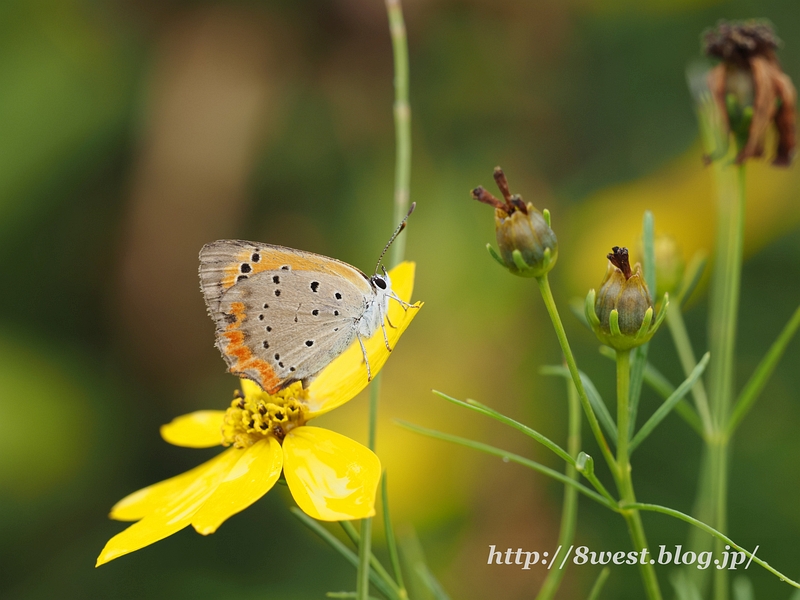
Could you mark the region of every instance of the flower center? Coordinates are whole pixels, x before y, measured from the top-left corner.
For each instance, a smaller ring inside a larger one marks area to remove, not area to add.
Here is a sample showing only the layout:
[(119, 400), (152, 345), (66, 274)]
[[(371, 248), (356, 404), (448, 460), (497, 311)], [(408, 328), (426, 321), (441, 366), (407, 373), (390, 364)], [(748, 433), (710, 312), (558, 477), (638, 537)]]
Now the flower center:
[(275, 437), (281, 443), (290, 430), (305, 424), (307, 410), (304, 402), (308, 395), (301, 382), (297, 382), (273, 395), (260, 391), (244, 396), (237, 390), (234, 398), (224, 417), (222, 429), (223, 445), (246, 448), (267, 436)]

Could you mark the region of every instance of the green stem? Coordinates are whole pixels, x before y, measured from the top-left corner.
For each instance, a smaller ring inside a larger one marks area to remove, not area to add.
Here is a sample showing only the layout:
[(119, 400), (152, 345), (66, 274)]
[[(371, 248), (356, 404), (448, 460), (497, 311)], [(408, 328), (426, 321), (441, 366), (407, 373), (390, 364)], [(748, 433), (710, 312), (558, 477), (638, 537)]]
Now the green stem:
[(361, 520), (360, 538), (362, 541), (358, 547), (357, 586), (356, 591), (358, 600), (367, 600), (369, 595), (369, 576), (370, 570), (369, 566), (371, 555), (372, 519), (369, 518)]
[[(565, 485), (560, 530), (558, 541), (559, 547), (568, 548), (573, 542), (576, 530), (578, 502), (577, 489)], [(570, 455), (575, 458), (580, 451), (581, 441), (581, 409), (577, 391), (572, 383), (568, 383), (568, 433), (567, 448)], [(540, 600), (549, 600), (554, 598), (566, 569), (550, 569), (536, 599)], [(579, 480), (579, 474), (573, 463), (567, 463), (565, 475), (575, 481)]]
[[(616, 370), (617, 394), (617, 428), (618, 432), (617, 445), (617, 467), (622, 480), (630, 480), (630, 477), (624, 478), (623, 472), (630, 469), (628, 447), (629, 439), (629, 426), (630, 412), (629, 408), (630, 390), (630, 350), (617, 351)], [(621, 496), (625, 499), (625, 489), (620, 489)]]
[[(394, 115), (396, 138), (396, 153), (394, 203), (394, 223), (400, 223), (407, 213), (409, 205), (410, 191), (411, 156), (411, 112), (409, 100), (409, 61), (406, 29), (400, 0), (385, 0), (388, 15), (394, 62), (394, 84), (395, 88)], [(394, 267), (403, 260), (405, 248), (405, 238), (401, 236), (394, 243), (390, 263)]]
[[(733, 397), (735, 348), (743, 250), (745, 195), (745, 166), (736, 167), (736, 182), (729, 176), (731, 167), (717, 166), (718, 196), (718, 227), (715, 263), (710, 294), (709, 343), (712, 358), (709, 367), (709, 386), (710, 406), (715, 432), (722, 432), (727, 428)], [(709, 474), (713, 482), (711, 486), (715, 529), (724, 533), (727, 529), (727, 488), (729, 452), (729, 439), (718, 434), (713, 436), (709, 456)], [(714, 600), (727, 600), (729, 593), (729, 583), (727, 570), (723, 569), (714, 572)], [(717, 552), (722, 552), (722, 541), (716, 543)]]
[[(631, 476), (631, 468), (628, 451), (630, 409), (629, 405), (630, 395), (630, 350), (617, 351), (617, 427), (618, 431), (617, 450), (618, 487), (621, 498), (621, 514), (625, 518), (635, 550), (639, 552), (648, 547), (647, 541), (639, 512), (627, 506), (636, 502)], [(650, 600), (661, 600), (662, 597), (654, 567), (648, 562), (639, 565), (646, 593)]]
[(551, 290), (547, 274), (537, 279), (543, 300), (553, 325), (574, 384), (577, 390), (582, 407), (589, 423), (590, 428), (613, 475), (617, 480), (617, 472), (615, 460), (601, 429), (597, 418), (592, 408), (584, 387), (559, 314)]
[[(409, 70), (407, 37), (400, 0), (386, 0), (386, 6), (392, 43), (394, 62), (394, 82), (395, 90), (394, 113), (396, 136), (396, 154), (394, 204), (394, 222), (398, 224), (407, 213), (410, 193), (411, 143), (409, 92)], [(371, 554), (372, 523), (370, 518), (361, 521), (361, 536), (362, 542), (359, 547), (359, 561), (357, 577), (357, 600), (367, 600), (369, 588), (369, 558)], [(372, 383), (370, 391), (369, 421), (368, 436), (369, 448), (374, 451), (376, 442), (377, 419), (380, 390), (380, 373)], [(403, 260), (405, 248), (405, 237), (401, 236), (393, 242), (390, 266), (396, 266)]]

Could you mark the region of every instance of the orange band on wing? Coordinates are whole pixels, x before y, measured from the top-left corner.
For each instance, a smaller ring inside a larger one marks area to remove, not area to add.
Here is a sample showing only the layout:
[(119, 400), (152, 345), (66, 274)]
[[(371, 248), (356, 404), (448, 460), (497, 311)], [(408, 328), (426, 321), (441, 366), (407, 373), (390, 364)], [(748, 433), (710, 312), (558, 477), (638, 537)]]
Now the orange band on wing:
[(237, 375), (245, 375), (245, 370), (255, 370), (259, 376), (259, 384), (268, 394), (273, 394), (280, 390), (280, 380), (274, 370), (268, 362), (255, 356), (245, 342), (244, 332), (238, 329), (241, 325), (245, 317), (244, 304), (240, 302), (235, 302), (230, 305), (232, 313), (236, 318), (234, 322), (229, 324), (222, 336), (229, 342), (222, 351), (227, 355), (235, 359), (236, 363), (230, 367), (230, 371)]
[(338, 275), (359, 286), (367, 286), (366, 280), (355, 269), (337, 261), (309, 253), (304, 253), (310, 256), (306, 259), (298, 252), (293, 252), (269, 248), (260, 252), (259, 262), (251, 262), (253, 250), (243, 250), (234, 256), (234, 262), (224, 268), (224, 275), (221, 282), (223, 291), (234, 285), (242, 273), (241, 268), (242, 263), (248, 263), (251, 269), (249, 274), (253, 275), (263, 271), (279, 270), (284, 266), (289, 266), (292, 270), (320, 272)]

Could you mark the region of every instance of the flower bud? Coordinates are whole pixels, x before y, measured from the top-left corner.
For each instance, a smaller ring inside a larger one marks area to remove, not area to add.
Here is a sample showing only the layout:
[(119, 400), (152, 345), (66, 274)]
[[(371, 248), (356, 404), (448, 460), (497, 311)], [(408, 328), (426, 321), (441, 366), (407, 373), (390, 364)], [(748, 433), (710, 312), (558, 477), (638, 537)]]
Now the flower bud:
[(633, 271), (630, 267), (627, 248), (614, 247), (607, 256), (609, 260), (608, 269), (598, 292), (591, 290), (587, 296), (585, 305), (586, 315), (596, 335), (601, 342), (618, 350), (627, 350), (647, 342), (651, 338), (666, 315), (667, 297), (654, 324), (653, 322), (653, 304), (641, 271), (641, 266), (637, 263)]
[(504, 266), (514, 274), (526, 277), (541, 277), (551, 270), (557, 260), (557, 238), (549, 224), (549, 212), (541, 213), (530, 203), (525, 204), (519, 195), (511, 195), (505, 175), (498, 166), (494, 173), (495, 180), (506, 202), (499, 200), (481, 186), (472, 190), (472, 196), (477, 200), (495, 207), (495, 216), (496, 234), (500, 256), (488, 245), (490, 253)]

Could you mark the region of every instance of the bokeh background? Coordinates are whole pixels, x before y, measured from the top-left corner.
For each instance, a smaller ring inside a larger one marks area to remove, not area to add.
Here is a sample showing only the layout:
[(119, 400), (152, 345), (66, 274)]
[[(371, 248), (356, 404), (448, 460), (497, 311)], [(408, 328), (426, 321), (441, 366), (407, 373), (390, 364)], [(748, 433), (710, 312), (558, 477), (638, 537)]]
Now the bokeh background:
[[(70, 598), (311, 598), (354, 587), (354, 570), (290, 515), (291, 496), (280, 486), (206, 539), (190, 529), (98, 569), (93, 564), (105, 541), (126, 526), (105, 518), (112, 503), (134, 490), (191, 468), (215, 453), (170, 447), (158, 436), (158, 426), (191, 409), (226, 407), (236, 384), (213, 345), (213, 328), (197, 285), (197, 253), (204, 243), (221, 238), (253, 239), (319, 252), (370, 270), (391, 230), (394, 153), (392, 59), (383, 2), (373, 0), (164, 1), (4, 0), (0, 7), (0, 596), (7, 599)], [(635, 246), (643, 209), (654, 210), (657, 232), (673, 234), (687, 257), (713, 243), (712, 175), (703, 166), (684, 68), (699, 57), (699, 33), (720, 18), (769, 17), (786, 43), (779, 57), (795, 82), (800, 82), (800, 7), (795, 0), (627, 0), (407, 0), (413, 120), (412, 198), (419, 204), (407, 230), (407, 257), (419, 265), (415, 297), (427, 303), (384, 370), (378, 451), (389, 473), (394, 516), (400, 528), (416, 531), (434, 572), (454, 598), (515, 600), (533, 597), (544, 572), (486, 564), (489, 545), (551, 552), (556, 543), (562, 488), (531, 471), (401, 430), (398, 418), (499, 445), (561, 469), (559, 462), (529, 441), (431, 395), (431, 388), (484, 401), (563, 442), (566, 428), (565, 384), (538, 375), (538, 365), (559, 363), (560, 353), (533, 281), (511, 277), (490, 260), (483, 245), (494, 238), (491, 210), (470, 200), (471, 187), (491, 184), (492, 167), (503, 165), (515, 192), (551, 212), (560, 243), (559, 263), (551, 278), (579, 361), (608, 399), (613, 396), (613, 365), (597, 353), (597, 342), (569, 313), (566, 302), (600, 283), (610, 245)], [(733, 445), (730, 518), (733, 537), (791, 576), (799, 576), (800, 344), (795, 340)], [(740, 387), (795, 307), (800, 296), (800, 170), (751, 165), (737, 372)], [(690, 511), (696, 482), (701, 443), (684, 423), (672, 415), (634, 456), (638, 498)], [(601, 550), (629, 549), (623, 521), (581, 498), (577, 541)], [(367, 399), (362, 395), (320, 423), (365, 441)], [(688, 526), (660, 516), (644, 515), (651, 545), (684, 543)], [(604, 598), (641, 598), (638, 573), (630, 566), (613, 569)], [(661, 332), (650, 347), (653, 360), (674, 382), (681, 374), (668, 336)], [(686, 318), (697, 349), (705, 349), (706, 290), (700, 288)], [(570, 568), (560, 598), (584, 598), (598, 567)], [(748, 572), (761, 598), (787, 598), (791, 589), (754, 566)], [(646, 389), (641, 416), (659, 401)], [(659, 570), (665, 591), (670, 571)]]

